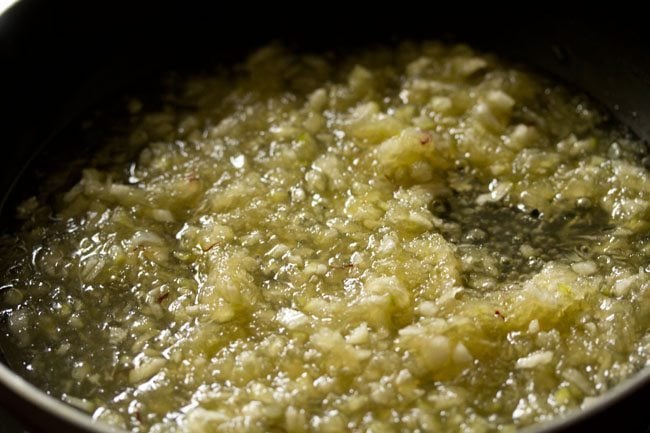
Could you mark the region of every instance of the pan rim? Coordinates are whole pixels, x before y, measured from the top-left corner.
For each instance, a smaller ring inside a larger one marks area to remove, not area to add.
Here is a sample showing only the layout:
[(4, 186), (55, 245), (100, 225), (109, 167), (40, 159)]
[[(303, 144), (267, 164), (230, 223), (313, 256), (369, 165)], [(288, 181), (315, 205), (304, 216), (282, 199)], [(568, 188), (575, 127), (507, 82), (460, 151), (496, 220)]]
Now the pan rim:
[[(78, 428), (94, 433), (128, 433), (128, 431), (94, 421), (91, 416), (57, 398), (48, 395), (40, 389), (20, 376), (4, 364), (0, 362), (0, 385), (22, 399), (45, 411), (52, 416)], [(584, 408), (572, 410), (564, 414), (547, 421), (539, 422), (516, 431), (520, 433), (549, 433), (570, 427), (589, 417), (605, 410), (645, 386), (650, 386), (650, 366), (646, 366), (622, 382), (597, 397), (595, 401)]]

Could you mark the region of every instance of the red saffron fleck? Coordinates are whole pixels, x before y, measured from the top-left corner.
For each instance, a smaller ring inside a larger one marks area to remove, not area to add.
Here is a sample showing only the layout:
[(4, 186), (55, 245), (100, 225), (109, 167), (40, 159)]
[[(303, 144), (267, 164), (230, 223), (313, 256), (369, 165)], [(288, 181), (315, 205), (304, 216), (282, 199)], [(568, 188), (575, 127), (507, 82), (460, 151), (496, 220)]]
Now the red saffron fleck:
[(209, 251), (217, 245), (217, 242), (214, 243), (210, 245), (206, 248), (201, 247), (203, 251), (203, 252), (207, 252)]
[(354, 264), (350, 263), (344, 263), (346, 264), (338, 265), (332, 265), (330, 266), (334, 269), (350, 269), (354, 267)]
[(163, 294), (158, 296), (156, 299), (156, 301), (159, 305), (160, 304), (166, 299), (169, 297), (169, 292), (167, 292)]
[(496, 317), (503, 319), (501, 320), (505, 320), (505, 316), (498, 310), (495, 310), (495, 316), (498, 316)]

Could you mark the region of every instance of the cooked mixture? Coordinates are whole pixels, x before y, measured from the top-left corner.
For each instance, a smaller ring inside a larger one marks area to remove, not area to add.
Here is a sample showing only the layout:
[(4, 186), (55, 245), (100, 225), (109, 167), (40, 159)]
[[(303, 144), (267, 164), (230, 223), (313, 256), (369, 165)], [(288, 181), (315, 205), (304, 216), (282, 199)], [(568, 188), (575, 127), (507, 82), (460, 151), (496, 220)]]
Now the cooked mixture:
[(584, 99), (549, 81), (462, 46), (423, 43), (336, 56), (293, 54), (278, 46), (263, 47), (235, 70), (170, 77), (162, 103), (155, 107), (134, 98), (125, 107), (133, 125), (90, 161), (75, 185), (51, 196), (27, 199), (18, 209), (22, 229), (3, 238), (2, 309), (4, 324), (2, 342), (9, 364), (31, 382), (105, 423), (135, 432), (169, 433), (274, 432), (510, 432), (582, 407), (644, 367), (650, 358), (650, 179), (645, 148)]

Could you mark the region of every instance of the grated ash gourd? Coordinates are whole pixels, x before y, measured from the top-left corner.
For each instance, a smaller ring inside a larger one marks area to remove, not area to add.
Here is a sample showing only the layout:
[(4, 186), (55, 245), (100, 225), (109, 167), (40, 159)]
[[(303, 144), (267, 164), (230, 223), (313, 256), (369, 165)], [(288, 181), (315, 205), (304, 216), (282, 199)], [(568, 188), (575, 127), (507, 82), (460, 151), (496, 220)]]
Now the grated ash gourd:
[(73, 188), (58, 196), (51, 210), (44, 200), (28, 199), (18, 211), (25, 222), (19, 233), (5, 237), (2, 300), (8, 320), (2, 343), (14, 368), (36, 385), (91, 414), (96, 420), (137, 432), (370, 432), (507, 431), (552, 418), (583, 405), (647, 365), (650, 340), (648, 333), (648, 204), (650, 185), (642, 144), (616, 129), (587, 101), (550, 82), (465, 47), (426, 43), (369, 51), (339, 58), (292, 54), (276, 46), (260, 49), (235, 74), (197, 75), (180, 79), (167, 99), (179, 102), (142, 115), (147, 106), (134, 99), (127, 108), (140, 121), (103, 156), (142, 149), (135, 160), (106, 169), (91, 163)]

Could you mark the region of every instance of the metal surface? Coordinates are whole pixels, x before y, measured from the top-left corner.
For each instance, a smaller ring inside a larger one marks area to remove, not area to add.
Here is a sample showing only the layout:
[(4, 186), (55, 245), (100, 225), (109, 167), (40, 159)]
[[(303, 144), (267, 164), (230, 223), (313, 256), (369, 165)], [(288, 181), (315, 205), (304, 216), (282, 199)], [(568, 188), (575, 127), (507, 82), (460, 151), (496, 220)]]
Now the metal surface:
[[(10, 120), (2, 129), (2, 139), (6, 144), (0, 171), (0, 190), (3, 194), (12, 188), (26, 162), (80, 114), (120, 88), (161, 68), (186, 68), (202, 64), (225, 63), (242, 58), (249, 49), (273, 39), (280, 39), (301, 49), (343, 48), (393, 40), (397, 37), (448, 38), (451, 33), (459, 39), (544, 70), (592, 95), (644, 140), (650, 139), (650, 58), (647, 45), (634, 26), (634, 17), (617, 15), (582, 17), (578, 19), (531, 13), (520, 14), (486, 13), (467, 16), (460, 6), (454, 10), (413, 11), (413, 5), (404, 3), (404, 12), (374, 10), (372, 16), (334, 7), (300, 19), (293, 13), (270, 9), (255, 11), (266, 20), (248, 20), (250, 5), (229, 6), (230, 10), (183, 9), (180, 5), (118, 5), (113, 2), (68, 3), (22, 0), (0, 18), (0, 111), (8, 114)], [(612, 431), (647, 432), (650, 415), (645, 409), (650, 395), (650, 371), (644, 371), (608, 393), (588, 409), (526, 430), (527, 433)], [(0, 401), (6, 411), (0, 411), (0, 431), (6, 433), (22, 432), (24, 428), (15, 422), (1, 420), (8, 412), (30, 424), (30, 432), (105, 432), (114, 431), (94, 425), (80, 412), (40, 392), (0, 363)], [(0, 222), (5, 228), (9, 222), (6, 211)], [(57, 149), (62, 157), (73, 149)], [(13, 205), (11, 195), (6, 205)]]

